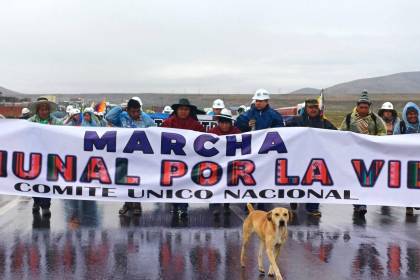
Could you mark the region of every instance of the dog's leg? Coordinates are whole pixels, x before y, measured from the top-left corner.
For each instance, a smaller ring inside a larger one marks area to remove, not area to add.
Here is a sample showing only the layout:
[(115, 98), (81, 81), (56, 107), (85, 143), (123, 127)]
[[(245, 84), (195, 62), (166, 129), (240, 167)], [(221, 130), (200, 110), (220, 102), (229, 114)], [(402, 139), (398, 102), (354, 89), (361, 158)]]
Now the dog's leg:
[(263, 255), (264, 249), (265, 245), (264, 247), (264, 242), (262, 241), (261, 240), (259, 245), (258, 260), (258, 267), (259, 271), (261, 274), (265, 274), (265, 272), (263, 262)]
[(268, 275), (270, 276), (274, 276), (275, 274), (276, 280), (283, 280), (283, 279), (280, 272), (279, 268), (277, 265), (275, 256), (273, 250), (274, 249), (267, 246), (266, 248), (266, 252), (271, 266), (274, 273), (274, 275)]
[[(281, 245), (276, 245), (274, 248), (274, 252), (275, 250), (274, 254), (276, 262), (277, 264), (277, 260), (278, 258), (280, 253)], [(274, 275), (273, 267), (271, 264), (269, 270), (269, 275), (275, 276)]]
[(243, 239), (241, 251), (241, 266), (244, 267), (245, 267), (246, 248), (249, 241), (250, 237), (252, 233), (252, 229), (250, 227), (250, 222), (247, 220), (245, 220), (243, 227)]

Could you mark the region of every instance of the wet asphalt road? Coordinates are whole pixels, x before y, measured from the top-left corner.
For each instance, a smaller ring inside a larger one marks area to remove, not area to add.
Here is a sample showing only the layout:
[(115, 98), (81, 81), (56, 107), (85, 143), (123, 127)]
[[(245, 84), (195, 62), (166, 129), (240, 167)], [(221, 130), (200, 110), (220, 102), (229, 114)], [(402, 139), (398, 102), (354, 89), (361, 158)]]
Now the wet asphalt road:
[[(173, 219), (169, 206), (162, 204), (143, 204), (143, 214), (139, 217), (118, 217), (119, 203), (104, 203), (63, 200), (53, 200), (52, 215), (50, 219), (31, 214), (32, 201), (28, 198), (0, 196), (0, 279), (274, 279), (259, 275), (257, 267), (257, 238), (253, 239), (248, 249), (247, 268), (241, 269), (239, 259), (241, 244), (242, 207), (234, 205), (232, 214), (215, 219), (208, 209), (208, 205), (191, 205), (188, 220)], [(370, 206), (365, 220), (353, 219), (351, 206), (323, 205), (321, 209), (323, 215), (320, 219), (308, 217), (303, 210), (299, 210), (294, 221), (289, 227), (289, 239), (278, 260), (284, 279), (420, 279), (420, 228), (418, 218), (420, 214), (410, 217), (405, 217), (405, 208)], [(265, 266), (268, 272), (268, 261)]]

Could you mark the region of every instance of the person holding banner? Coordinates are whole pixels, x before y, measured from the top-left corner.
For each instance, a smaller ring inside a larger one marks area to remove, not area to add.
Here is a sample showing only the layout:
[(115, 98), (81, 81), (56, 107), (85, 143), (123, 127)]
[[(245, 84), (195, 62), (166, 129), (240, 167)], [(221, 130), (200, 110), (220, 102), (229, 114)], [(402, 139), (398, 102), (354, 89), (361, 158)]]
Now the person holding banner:
[[(50, 101), (45, 97), (39, 97), (36, 102), (32, 103), (29, 110), (35, 113), (32, 117), (28, 119), (28, 121), (37, 123), (41, 124), (54, 125), (62, 125), (63, 123), (58, 119), (52, 116), (52, 113), (56, 111), (57, 107), (56, 103)], [(51, 216), (50, 208), (51, 204), (51, 199), (49, 198), (33, 197), (34, 202), (32, 210), (33, 214), (39, 213), (42, 207), (42, 216)]]
[[(191, 104), (187, 98), (181, 98), (178, 103), (172, 105), (171, 108), (174, 110), (170, 117), (165, 120), (162, 124), (162, 127), (182, 129), (193, 130), (193, 131), (204, 132), (206, 131), (204, 127), (199, 123), (196, 116), (198, 111), (197, 107)], [(173, 213), (177, 215), (181, 218), (188, 217), (188, 203), (172, 203), (173, 209)]]
[[(323, 129), (337, 130), (337, 128), (328, 120), (321, 115), (320, 105), (317, 99), (307, 99), (305, 102), (305, 106), (302, 115), (296, 116), (286, 123), (286, 127), (309, 127)], [(321, 216), (321, 212), (319, 210), (319, 203), (306, 203), (305, 207), (308, 213), (313, 216)], [(292, 210), (296, 210), (298, 205), (295, 203), (290, 203)]]
[(238, 116), (236, 123), (236, 126), (243, 132), (247, 132), (253, 130), (260, 130), (270, 128), (283, 127), (284, 123), (282, 115), (273, 109), (269, 105), (269, 101), (270, 97), (269, 92), (264, 89), (258, 89), (252, 98), (255, 102), (248, 111)]
[[(341, 125), (339, 129), (343, 131), (351, 131), (355, 133), (359, 133), (363, 134), (380, 136), (387, 135), (387, 131), (384, 123), (378, 115), (371, 111), (371, 102), (368, 95), (368, 93), (365, 89), (361, 94), (361, 95), (357, 103), (357, 105), (351, 113), (347, 114)], [(367, 212), (367, 205), (354, 205), (354, 213), (359, 215), (363, 217)]]
[[(223, 108), (225, 109), (222, 109), (219, 115), (215, 115), (218, 119), (218, 125), (215, 127), (209, 130), (208, 133), (212, 133), (218, 135), (223, 135), (240, 134), (241, 132), (238, 128), (233, 125), (234, 119), (233, 119), (231, 111), (229, 109)], [(213, 214), (213, 215), (218, 216), (220, 213), (220, 204), (210, 204), (209, 207)], [(230, 213), (230, 207), (228, 203), (226, 203), (222, 206), (224, 206), (224, 212), (226, 215)]]
[[(156, 126), (154, 121), (145, 113), (141, 110), (143, 103), (139, 97), (132, 97), (128, 102), (125, 111), (121, 106), (117, 106), (110, 110), (105, 116), (105, 120), (110, 124), (116, 127), (129, 128), (144, 128)], [(129, 202), (125, 202), (123, 206), (119, 211), (119, 215), (125, 215), (130, 209), (134, 215), (140, 215), (142, 210), (141, 207), (141, 203)]]
[[(412, 102), (408, 102), (403, 109), (402, 118), (401, 122), (395, 127), (394, 132), (395, 135), (400, 134), (409, 134), (420, 133), (420, 118), (419, 120), (420, 111), (419, 107), (414, 103)], [(406, 210), (406, 215), (410, 216), (414, 214), (414, 208), (411, 207), (407, 207)], [(419, 208), (415, 208), (417, 210), (419, 210)]]
[[(264, 89), (258, 89), (255, 93), (252, 99), (253, 104), (249, 110), (239, 115), (236, 121), (236, 127), (238, 127), (241, 132), (247, 132), (255, 130), (260, 130), (279, 127), (284, 127), (284, 121), (282, 115), (275, 110), (270, 107), (269, 102), (270, 96), (268, 91)], [(265, 210), (265, 204), (258, 204), (257, 207), (261, 210)], [(247, 211), (247, 207), (245, 205), (245, 211)]]

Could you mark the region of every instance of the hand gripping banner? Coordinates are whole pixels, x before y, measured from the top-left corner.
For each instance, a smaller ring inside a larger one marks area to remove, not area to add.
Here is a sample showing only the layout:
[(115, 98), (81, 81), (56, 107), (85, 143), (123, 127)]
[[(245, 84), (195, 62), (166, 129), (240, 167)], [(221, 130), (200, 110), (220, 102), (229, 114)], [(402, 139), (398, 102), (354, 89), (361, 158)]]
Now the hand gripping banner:
[(162, 128), (130, 129), (53, 126), (37, 124), (21, 120), (0, 120), (0, 194), (88, 200), (154, 202), (232, 203), (257, 202), (277, 203), (288, 202), (311, 202), (345, 204), (364, 204), (420, 207), (420, 134), (393, 136), (369, 136), (345, 132), (307, 128), (278, 128), (235, 135), (221, 136), (184, 130)]

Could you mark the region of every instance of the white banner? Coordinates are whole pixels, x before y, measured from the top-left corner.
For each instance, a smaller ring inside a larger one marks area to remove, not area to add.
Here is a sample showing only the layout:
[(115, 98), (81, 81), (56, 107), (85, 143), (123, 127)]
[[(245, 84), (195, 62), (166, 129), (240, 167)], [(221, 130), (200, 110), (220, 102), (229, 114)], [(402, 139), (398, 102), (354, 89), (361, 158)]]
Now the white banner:
[(218, 203), (255, 202), (279, 203), (284, 202), (307, 202), (401, 206), (420, 206), (420, 134), (396, 136), (367, 136), (345, 132), (304, 128), (283, 128), (252, 132), (239, 135), (221, 136), (184, 130), (160, 128), (136, 129), (71, 127), (42, 125), (20, 120), (0, 120), (0, 194), (19, 195), (72, 199), (123, 201)]

